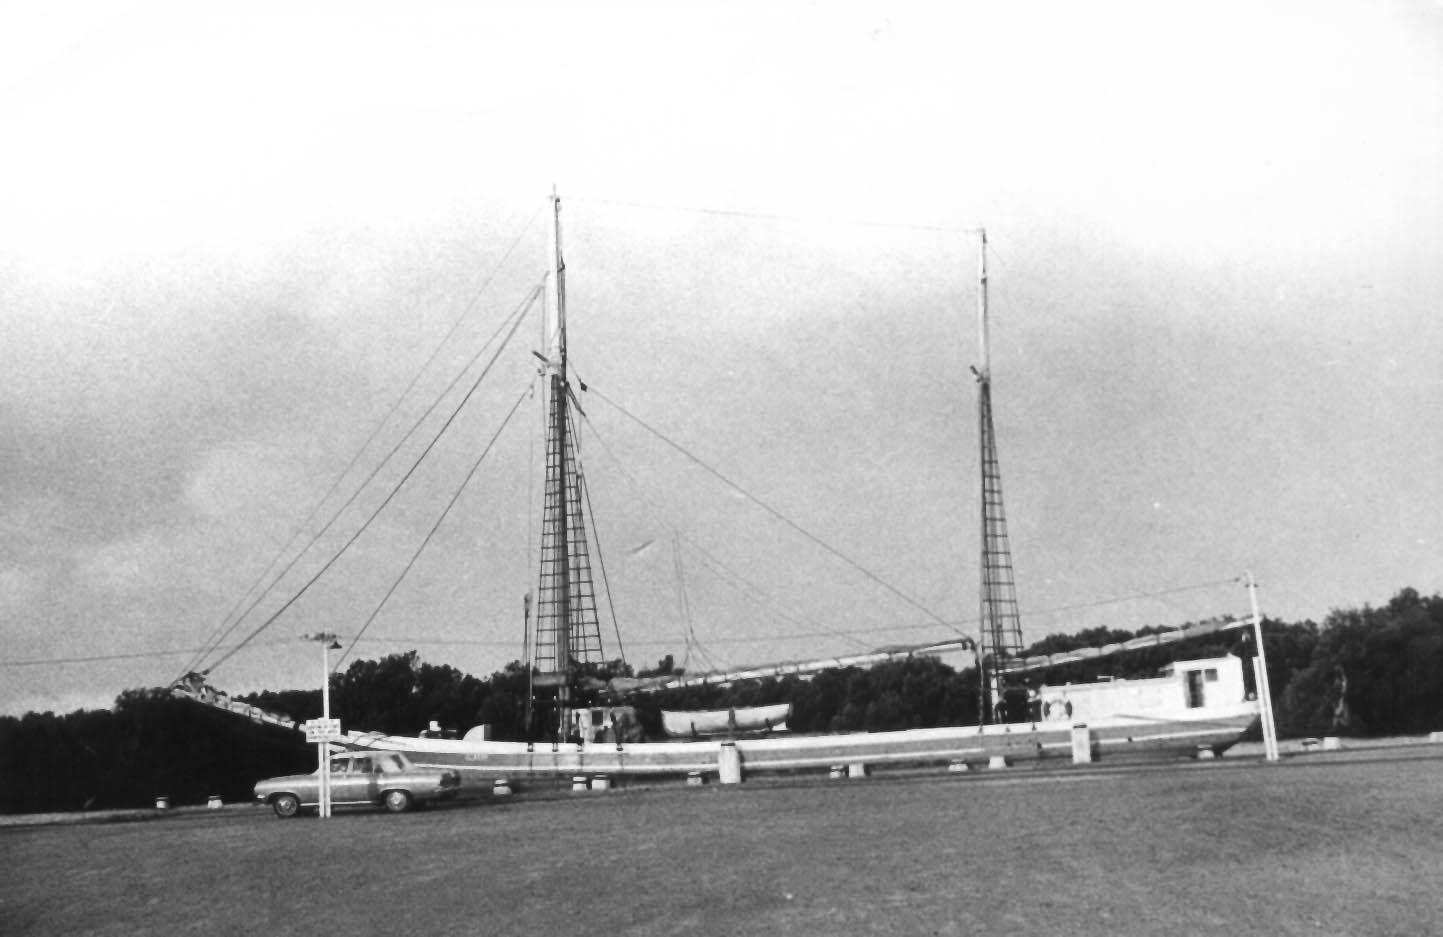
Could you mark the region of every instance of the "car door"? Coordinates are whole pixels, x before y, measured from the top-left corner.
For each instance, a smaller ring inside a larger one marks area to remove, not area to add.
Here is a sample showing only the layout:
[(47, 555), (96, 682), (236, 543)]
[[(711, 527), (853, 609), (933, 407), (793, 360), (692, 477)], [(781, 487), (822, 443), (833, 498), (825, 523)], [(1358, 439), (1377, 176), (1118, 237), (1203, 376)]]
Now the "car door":
[(364, 803), (371, 802), (366, 790), (371, 768), (371, 759), (367, 757), (332, 759), (331, 798), (333, 803)]

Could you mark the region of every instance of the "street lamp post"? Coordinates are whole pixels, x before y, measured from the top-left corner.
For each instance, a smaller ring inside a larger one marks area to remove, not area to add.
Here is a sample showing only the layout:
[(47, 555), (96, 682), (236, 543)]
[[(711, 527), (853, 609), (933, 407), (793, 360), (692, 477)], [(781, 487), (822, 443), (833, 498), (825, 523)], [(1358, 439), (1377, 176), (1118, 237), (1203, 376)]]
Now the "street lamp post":
[[(337, 634), (328, 632), (303, 635), (306, 640), (318, 642), (322, 648), (323, 668), (321, 688), (322, 694), (323, 722), (330, 723), (330, 706), (329, 681), (330, 676), (329, 651), (341, 649)], [(329, 765), (329, 741), (323, 740), (318, 742), (318, 752), (320, 787), (319, 817), (329, 818), (332, 813), (330, 774)]]
[(1252, 617), (1252, 624), (1257, 651), (1254, 660), (1255, 685), (1260, 703), (1261, 726), (1263, 736), (1265, 760), (1272, 762), (1279, 760), (1278, 745), (1262, 629), (1262, 621), (1257, 598), (1257, 584), (1250, 572), (1245, 572), (1243, 579), (1249, 595)]

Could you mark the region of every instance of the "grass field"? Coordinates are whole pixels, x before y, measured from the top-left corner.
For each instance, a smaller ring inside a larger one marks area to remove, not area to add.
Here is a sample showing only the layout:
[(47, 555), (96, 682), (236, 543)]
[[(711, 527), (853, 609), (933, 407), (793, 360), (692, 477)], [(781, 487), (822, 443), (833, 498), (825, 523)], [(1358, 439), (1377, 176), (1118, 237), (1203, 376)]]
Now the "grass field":
[(174, 815), (151, 821), (1, 828), (0, 935), (162, 934), (657, 935), (694, 934), (1063, 934), (1070, 935), (1252, 934), (1443, 935), (1443, 747), (1308, 755), (1268, 766), (1254, 761), (893, 777), (601, 792), (460, 805), (402, 816), (362, 813), (282, 821), (250, 806)]

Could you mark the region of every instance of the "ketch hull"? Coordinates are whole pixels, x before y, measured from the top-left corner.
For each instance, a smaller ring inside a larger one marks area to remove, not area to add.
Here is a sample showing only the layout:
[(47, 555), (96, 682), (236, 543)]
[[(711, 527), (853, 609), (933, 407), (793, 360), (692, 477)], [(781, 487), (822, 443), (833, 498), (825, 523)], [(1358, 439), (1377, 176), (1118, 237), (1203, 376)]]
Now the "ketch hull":
[[(720, 774), (723, 746), (735, 746), (744, 774), (819, 770), (842, 764), (893, 765), (965, 762), (982, 764), (1000, 756), (1012, 762), (1073, 756), (1073, 726), (1054, 723), (1013, 724), (737, 740), (624, 743), (530, 743), (428, 739), (370, 733), (348, 733), (335, 744), (348, 749), (400, 750), (420, 766), (456, 768), (470, 785), (497, 779), (549, 778), (594, 775), (665, 778)], [(1258, 703), (1252, 701), (1179, 716), (1117, 717), (1087, 727), (1094, 750), (1101, 758), (1127, 753), (1193, 754), (1205, 750), (1219, 753), (1239, 740), (1259, 717)]]

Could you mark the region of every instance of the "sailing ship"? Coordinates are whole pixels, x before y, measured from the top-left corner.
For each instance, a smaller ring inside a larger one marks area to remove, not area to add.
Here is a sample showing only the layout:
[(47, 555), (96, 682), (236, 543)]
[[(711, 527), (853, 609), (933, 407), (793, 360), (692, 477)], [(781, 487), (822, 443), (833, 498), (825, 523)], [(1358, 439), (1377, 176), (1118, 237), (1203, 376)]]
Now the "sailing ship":
[[(981, 362), (977, 368), (982, 487), (980, 638), (724, 672), (612, 681), (611, 690), (636, 692), (795, 674), (964, 649), (975, 653), (981, 697), (979, 725), (903, 730), (812, 735), (786, 734), (787, 706), (667, 714), (668, 741), (628, 741), (611, 710), (583, 704), (577, 692), (583, 663), (601, 661), (601, 642), (590, 573), (583, 505), (584, 487), (572, 434), (574, 395), (568, 370), (566, 336), (566, 269), (561, 248), (561, 201), (552, 193), (547, 285), (548, 351), (542, 356), (547, 398), (547, 462), (535, 629), (527, 601), (528, 671), (532, 676), (532, 701), (555, 737), (537, 742), (492, 740), (483, 725), (461, 735), (424, 732), (416, 737), (352, 730), (329, 736), (336, 749), (402, 751), (419, 766), (457, 769), (469, 785), (538, 777), (716, 777), (737, 781), (743, 774), (835, 769), (839, 766), (1004, 763), (1059, 756), (1083, 760), (1123, 750), (1217, 755), (1238, 741), (1263, 716), (1267, 690), (1264, 666), (1255, 658), (1255, 684), (1262, 692), (1249, 692), (1242, 660), (1235, 655), (1176, 663), (1159, 677), (1033, 688), (1025, 721), (1003, 721), (1001, 703), (1018, 674), (1066, 662), (1250, 626), (1262, 646), (1255, 600), (1253, 621), (1215, 621), (1115, 646), (1041, 658), (1022, 658), (1020, 625), (1005, 523), (992, 410), (988, 339), (986, 237), (981, 237), (979, 307)], [(192, 672), (172, 686), (174, 694), (269, 724), (302, 728), (292, 720), (228, 698), (208, 685), (206, 672)]]

